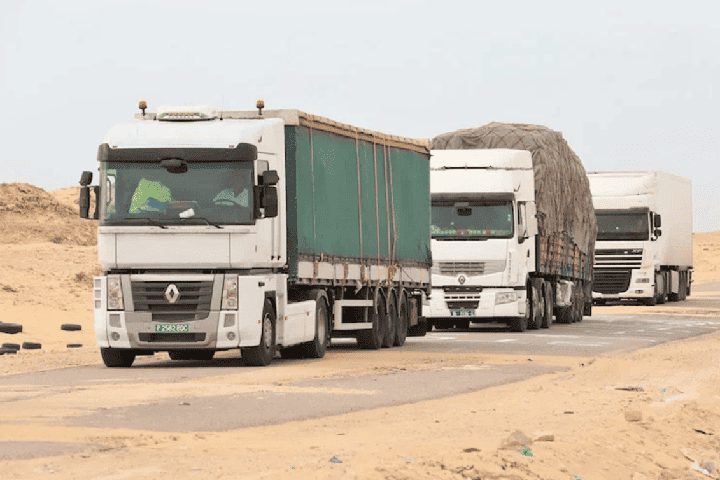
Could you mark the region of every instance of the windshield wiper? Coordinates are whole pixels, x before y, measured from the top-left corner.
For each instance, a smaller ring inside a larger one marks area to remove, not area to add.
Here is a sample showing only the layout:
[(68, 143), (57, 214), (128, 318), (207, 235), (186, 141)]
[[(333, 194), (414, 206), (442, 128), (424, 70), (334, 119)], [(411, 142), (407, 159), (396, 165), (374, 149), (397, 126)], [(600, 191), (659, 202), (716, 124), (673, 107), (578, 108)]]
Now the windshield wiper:
[(218, 229), (222, 229), (225, 228), (218, 224), (210, 222), (207, 218), (202, 217), (198, 217), (192, 216), (194, 217), (182, 218), (179, 219), (183, 220), (197, 220), (204, 221), (207, 225), (212, 226)]
[(156, 226), (162, 229), (167, 229), (168, 227), (154, 219), (147, 217), (126, 217), (121, 220), (122, 221), (141, 220), (145, 220), (150, 223), (154, 226)]

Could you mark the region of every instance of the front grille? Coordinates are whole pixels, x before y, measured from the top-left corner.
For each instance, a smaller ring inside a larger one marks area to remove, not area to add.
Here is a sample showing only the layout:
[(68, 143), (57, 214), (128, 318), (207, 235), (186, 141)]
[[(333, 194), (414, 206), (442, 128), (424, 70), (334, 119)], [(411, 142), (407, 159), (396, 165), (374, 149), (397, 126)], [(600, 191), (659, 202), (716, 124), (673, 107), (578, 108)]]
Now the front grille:
[(139, 333), (139, 341), (152, 343), (154, 342), (159, 343), (170, 342), (181, 343), (204, 342), (206, 337), (206, 333)]
[[(179, 321), (200, 320), (208, 317), (211, 304), (213, 281), (153, 281), (145, 282), (135, 280), (132, 284), (132, 293), (135, 312), (151, 312), (153, 321), (161, 321), (166, 322)], [(177, 299), (172, 304), (166, 297), (166, 291), (170, 285), (175, 285), (178, 293)]]
[(481, 275), (485, 273), (485, 262), (439, 262), (438, 265), (439, 273), (443, 275), (457, 275), (461, 274), (472, 275)]
[(626, 292), (630, 284), (631, 274), (631, 269), (605, 269), (594, 269), (593, 291), (605, 294), (616, 294)]
[(448, 301), (447, 304), (448, 309), (453, 310), (461, 309), (474, 310), (478, 308), (479, 302), (477, 301)]
[(642, 265), (642, 259), (643, 253), (642, 249), (604, 249), (595, 251), (595, 268), (620, 268), (639, 269)]
[(443, 290), (446, 294), (451, 293), (451, 294), (458, 293), (479, 293), (483, 291), (483, 287), (479, 286), (443, 286)]

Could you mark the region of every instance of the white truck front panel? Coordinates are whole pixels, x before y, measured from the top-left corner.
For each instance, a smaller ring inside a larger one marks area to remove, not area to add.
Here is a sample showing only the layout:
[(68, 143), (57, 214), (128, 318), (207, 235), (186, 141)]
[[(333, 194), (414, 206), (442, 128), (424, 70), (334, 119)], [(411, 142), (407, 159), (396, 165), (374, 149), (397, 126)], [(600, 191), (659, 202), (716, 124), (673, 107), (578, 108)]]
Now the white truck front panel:
[[(525, 314), (526, 294), (525, 290), (515, 290), (507, 288), (484, 288), (479, 292), (446, 292), (441, 288), (433, 288), (429, 303), (429, 312), (424, 314), (428, 317), (437, 318), (464, 318), (472, 321), (473, 318), (486, 319), (496, 317), (516, 317)], [(464, 308), (452, 308), (454, 303), (462, 304)], [(477, 304), (476, 308), (466, 308), (468, 304)]]

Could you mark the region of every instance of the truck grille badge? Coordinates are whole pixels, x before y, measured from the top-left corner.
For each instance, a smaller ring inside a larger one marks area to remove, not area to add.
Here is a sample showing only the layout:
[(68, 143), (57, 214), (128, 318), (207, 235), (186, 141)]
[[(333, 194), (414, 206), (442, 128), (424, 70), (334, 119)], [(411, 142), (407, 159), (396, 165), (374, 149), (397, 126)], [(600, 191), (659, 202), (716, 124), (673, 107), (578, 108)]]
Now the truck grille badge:
[(174, 304), (178, 299), (180, 295), (178, 288), (174, 284), (170, 284), (165, 291), (165, 297), (168, 301), (170, 304)]

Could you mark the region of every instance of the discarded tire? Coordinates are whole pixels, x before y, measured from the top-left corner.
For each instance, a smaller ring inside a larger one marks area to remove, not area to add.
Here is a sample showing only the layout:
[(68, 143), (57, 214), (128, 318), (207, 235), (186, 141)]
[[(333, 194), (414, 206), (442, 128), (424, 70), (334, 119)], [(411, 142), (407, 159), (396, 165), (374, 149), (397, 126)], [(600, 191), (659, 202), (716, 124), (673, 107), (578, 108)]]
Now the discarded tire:
[(84, 345), (80, 344), (67, 344), (67, 348), (80, 348)]
[(12, 343), (4, 343), (1, 348), (3, 349), (7, 349), (18, 350), (21, 348), (20, 344)]
[(14, 334), (22, 332), (22, 325), (13, 323), (0, 323), (0, 333)]
[(40, 343), (32, 342), (25, 342), (22, 344), (22, 348), (28, 350), (41, 349), (41, 345)]
[(7, 354), (16, 354), (18, 350), (5, 348), (0, 348), (0, 356)]
[(80, 331), (81, 329), (81, 325), (75, 324), (64, 324), (61, 326), (61, 330), (70, 331)]

